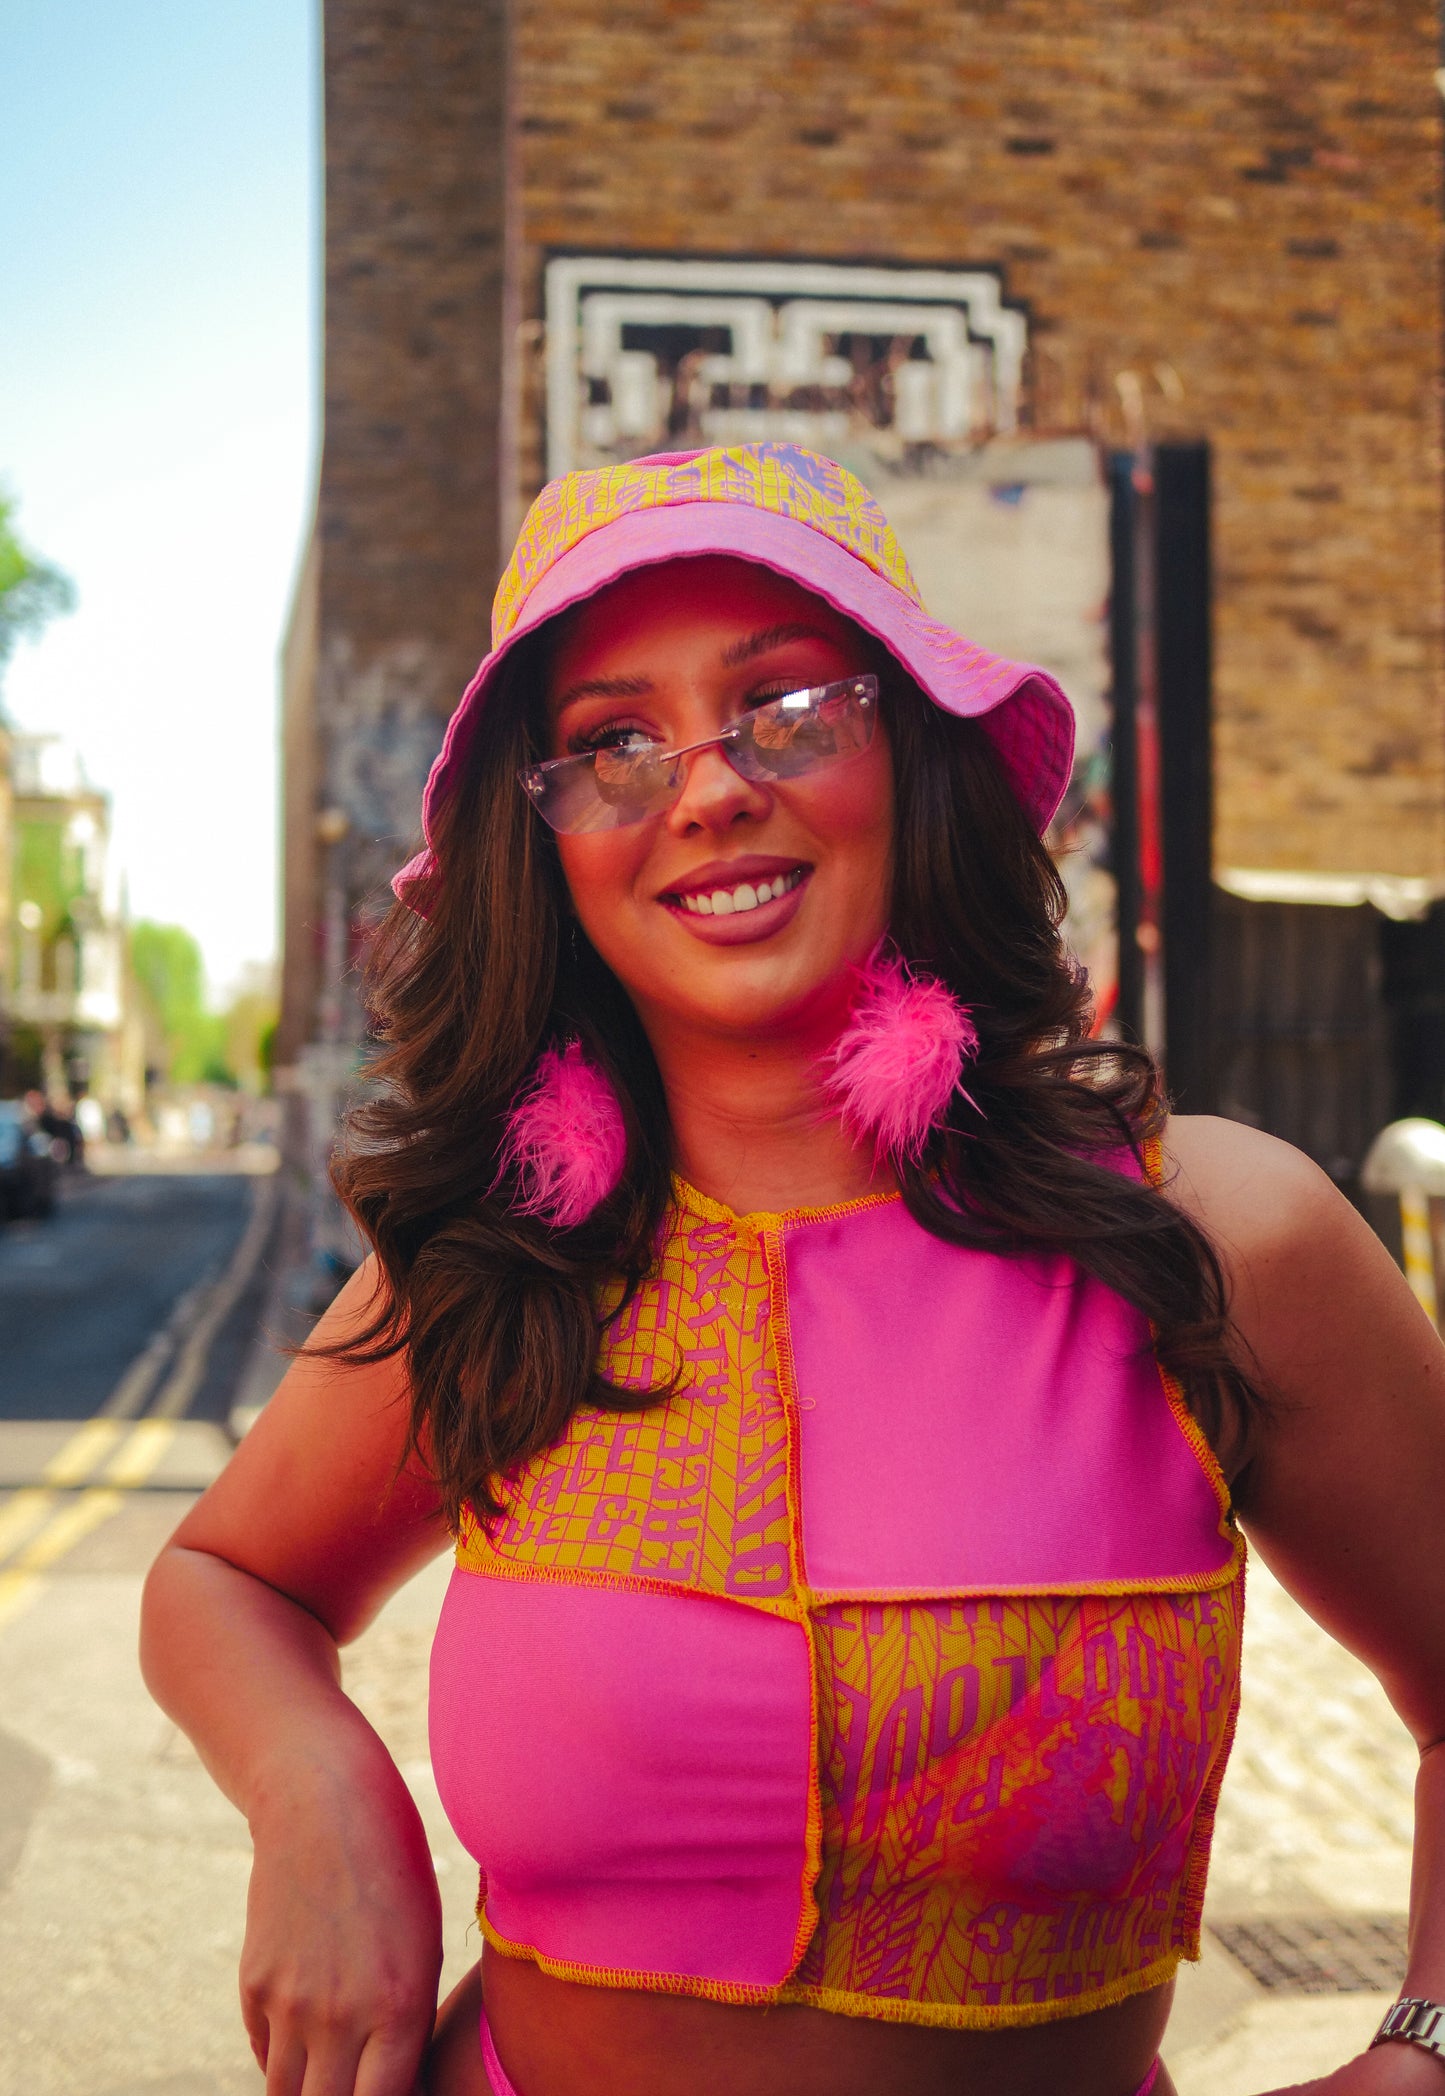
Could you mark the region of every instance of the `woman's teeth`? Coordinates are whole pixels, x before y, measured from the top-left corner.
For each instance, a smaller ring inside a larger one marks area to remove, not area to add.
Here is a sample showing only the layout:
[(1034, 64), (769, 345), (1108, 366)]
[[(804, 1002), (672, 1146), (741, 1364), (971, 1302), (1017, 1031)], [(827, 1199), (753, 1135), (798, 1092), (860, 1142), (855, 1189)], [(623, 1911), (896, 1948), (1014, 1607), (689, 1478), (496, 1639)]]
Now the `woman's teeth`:
[(750, 911), (796, 888), (804, 877), (804, 869), (800, 867), (767, 881), (752, 883), (744, 882), (731, 889), (719, 889), (706, 893), (681, 893), (679, 898), (684, 908), (694, 914), (722, 916)]

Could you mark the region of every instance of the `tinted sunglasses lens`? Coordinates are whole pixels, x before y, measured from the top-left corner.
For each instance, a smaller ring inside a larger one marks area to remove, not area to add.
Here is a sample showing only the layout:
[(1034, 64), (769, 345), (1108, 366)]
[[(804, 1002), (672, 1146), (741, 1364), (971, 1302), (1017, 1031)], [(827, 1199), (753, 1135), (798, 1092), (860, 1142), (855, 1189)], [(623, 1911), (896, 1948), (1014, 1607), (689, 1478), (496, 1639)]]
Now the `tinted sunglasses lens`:
[(871, 740), (876, 709), (876, 681), (869, 677), (791, 695), (758, 708), (745, 722), (734, 753), (739, 768), (760, 779), (797, 776), (864, 750)]
[(524, 788), (550, 826), (561, 833), (574, 834), (620, 827), (642, 820), (673, 782), (669, 755), (651, 746), (625, 746), (532, 767), (521, 775)]

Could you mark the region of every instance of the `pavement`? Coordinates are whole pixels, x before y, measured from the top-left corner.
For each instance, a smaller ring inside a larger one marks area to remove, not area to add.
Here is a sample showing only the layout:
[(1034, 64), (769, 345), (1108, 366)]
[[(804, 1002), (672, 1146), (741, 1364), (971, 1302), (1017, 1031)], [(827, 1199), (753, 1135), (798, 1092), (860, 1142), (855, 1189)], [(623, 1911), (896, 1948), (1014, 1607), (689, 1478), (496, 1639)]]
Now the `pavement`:
[[(244, 1823), (212, 1786), (190, 1745), (147, 1699), (134, 1658), (143, 1571), (285, 1367), (267, 1335), (302, 1336), (308, 1286), (298, 1205), (278, 1175), (194, 1171), (127, 1175), (67, 1195), (54, 1239), (38, 1224), (0, 1232), (0, 2029), (0, 2096), (260, 2096), (235, 2001), (249, 1856)], [(1408, 1888), (1414, 1749), (1371, 1676), (1318, 1630), (1256, 1560), (1250, 1571), (1243, 1713), (1217, 1827), (1202, 1963), (1183, 1969), (1165, 2051), (1181, 2096), (1258, 2096), (1326, 2073), (1366, 2042), (1397, 1988)], [(448, 1572), (438, 1563), (407, 1585), (344, 1657), (346, 1685), (391, 1748), (427, 1824), (444, 1899), (448, 1985), (478, 1956), (473, 1867), (445, 1822), (430, 1773), (425, 1731), (427, 1650)], [(38, 1353), (21, 1327), (20, 1306), (36, 1301), (53, 1339)], [(66, 1276), (79, 1259), (86, 1289), (66, 1295)], [(120, 1185), (141, 1190), (130, 1207), (114, 1199)], [(89, 1350), (73, 1328), (92, 1317)]]

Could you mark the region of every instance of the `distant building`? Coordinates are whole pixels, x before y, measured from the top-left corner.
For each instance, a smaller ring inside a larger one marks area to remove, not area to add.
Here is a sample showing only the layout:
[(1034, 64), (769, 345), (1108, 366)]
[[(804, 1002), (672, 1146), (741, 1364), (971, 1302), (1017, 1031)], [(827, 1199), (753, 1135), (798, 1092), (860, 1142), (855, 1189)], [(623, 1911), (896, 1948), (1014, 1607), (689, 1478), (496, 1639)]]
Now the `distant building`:
[(144, 1052), (126, 968), (124, 912), (109, 862), (110, 812), (108, 796), (90, 785), (75, 754), (56, 737), (10, 734), (9, 950), (5, 1049), (9, 1088), (39, 1082), (55, 1094), (93, 1095), (106, 1110), (118, 1107), (132, 1117), (144, 1104)]
[[(1042, 545), (1049, 466), (1009, 467), (1044, 438), (1092, 445), (1118, 501), (1148, 484), (1155, 443), (1208, 445), (1214, 601), (1156, 696), (1166, 740), (1187, 683), (1203, 694), (1202, 775), (1177, 793), (1163, 840), (1164, 884), (1193, 855), (1207, 906), (1172, 940), (1171, 965), (1199, 983), (1194, 1099), (1286, 1133), (1348, 1182), (1375, 1126), (1395, 1112), (1445, 1113), (1445, 489), (1441, 469), (1442, 116), (1433, 12), (1381, 6), (1323, 10), (1310, 0), (1169, 0), (1144, 12), (1070, 0), (943, 8), (788, 0), (766, 7), (524, 0), (325, 0), (325, 434), (316, 527), (298, 593), (286, 665), (286, 931), (280, 1062), (320, 1141), (363, 1032), (353, 972), (391, 869), (413, 846), (421, 782), (451, 708), (488, 639), (488, 600), (524, 503), (552, 473), (663, 448), (778, 436), (843, 455), (889, 505), (938, 609), (1020, 594), (979, 588), (979, 553)], [(1122, 935), (1148, 959), (1158, 927), (1126, 916)], [(1115, 625), (1112, 700), (1132, 677)]]

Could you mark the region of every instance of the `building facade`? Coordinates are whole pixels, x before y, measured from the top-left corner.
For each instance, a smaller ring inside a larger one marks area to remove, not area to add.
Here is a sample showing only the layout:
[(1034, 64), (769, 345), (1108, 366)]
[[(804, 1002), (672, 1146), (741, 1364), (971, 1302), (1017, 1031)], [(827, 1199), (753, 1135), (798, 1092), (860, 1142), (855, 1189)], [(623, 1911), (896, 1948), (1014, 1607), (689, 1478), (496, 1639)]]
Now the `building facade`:
[(110, 812), (108, 797), (89, 783), (75, 754), (56, 737), (10, 733), (8, 786), (10, 915), (5, 1039), (6, 1089), (17, 1090), (37, 1085), (55, 1097), (91, 1095), (107, 1113), (116, 1109), (133, 1119), (144, 1106), (145, 1058), (139, 1016), (128, 977), (124, 912), (109, 854)]
[[(1306, 1143), (1344, 1179), (1391, 1107), (1445, 1102), (1445, 1052), (1421, 1062), (1445, 869), (1440, 308), (1442, 120), (1435, 11), (1390, 0), (1333, 9), (1245, 0), (1011, 0), (928, 7), (901, 0), (640, 0), (545, 7), (532, 0), (326, 0), (326, 426), (319, 509), (287, 655), (287, 974), (280, 1059), (322, 1118), (360, 1037), (351, 970), (390, 868), (411, 845), (422, 779), (450, 708), (487, 643), (487, 607), (505, 545), (528, 498), (552, 471), (652, 449), (777, 433), (845, 456), (890, 508), (934, 610), (989, 630), (990, 570), (1016, 538), (1011, 636), (1036, 656), (1073, 661), (1072, 690), (1087, 713), (1089, 623), (1049, 624), (1044, 600), (1093, 560), (1108, 459), (1176, 441), (1208, 445), (1212, 499), (1213, 866), (1218, 1098)], [(1091, 453), (1102, 463), (1072, 511), (1037, 491)], [(1343, 1090), (1328, 1129), (1301, 1118), (1323, 1085)], [(1107, 688), (1086, 742), (1109, 736)]]

